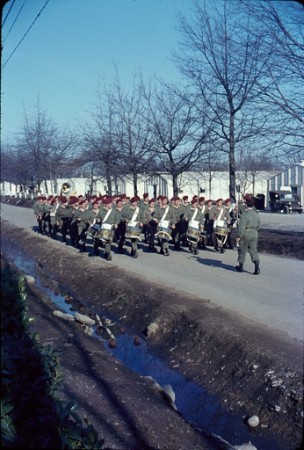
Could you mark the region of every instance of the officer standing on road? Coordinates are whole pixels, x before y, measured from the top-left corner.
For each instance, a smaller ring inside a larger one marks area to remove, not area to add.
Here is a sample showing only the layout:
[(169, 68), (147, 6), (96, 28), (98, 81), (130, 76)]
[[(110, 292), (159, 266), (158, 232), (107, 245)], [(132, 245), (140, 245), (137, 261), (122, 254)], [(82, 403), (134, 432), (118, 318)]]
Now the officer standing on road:
[(239, 243), (238, 252), (238, 261), (239, 265), (235, 267), (236, 271), (243, 272), (243, 267), (246, 257), (247, 250), (249, 252), (251, 259), (255, 266), (254, 276), (260, 273), (259, 263), (259, 259), (257, 251), (258, 237), (258, 232), (260, 228), (261, 224), (259, 215), (254, 208), (254, 200), (249, 197), (246, 200), (246, 209), (242, 214), (240, 219), (238, 232), (237, 243)]

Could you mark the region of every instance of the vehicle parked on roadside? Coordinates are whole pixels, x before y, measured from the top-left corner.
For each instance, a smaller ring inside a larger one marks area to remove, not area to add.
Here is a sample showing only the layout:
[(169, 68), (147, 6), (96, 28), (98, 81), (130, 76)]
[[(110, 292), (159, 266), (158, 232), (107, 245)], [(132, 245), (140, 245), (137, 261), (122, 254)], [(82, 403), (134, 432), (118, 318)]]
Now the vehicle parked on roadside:
[(303, 213), (303, 207), (300, 202), (297, 194), (287, 191), (279, 190), (281, 191), (269, 191), (269, 205), (272, 212), (279, 212), (287, 214), (295, 212)]

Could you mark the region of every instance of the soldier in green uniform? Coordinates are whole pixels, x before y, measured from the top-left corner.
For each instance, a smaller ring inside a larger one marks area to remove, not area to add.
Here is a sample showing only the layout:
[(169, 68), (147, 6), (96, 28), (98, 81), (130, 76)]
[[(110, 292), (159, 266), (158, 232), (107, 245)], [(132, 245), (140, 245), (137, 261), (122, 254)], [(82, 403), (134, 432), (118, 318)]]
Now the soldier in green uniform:
[(79, 239), (77, 244), (81, 251), (85, 251), (86, 239), (87, 236), (86, 233), (89, 227), (89, 226), (93, 224), (95, 218), (95, 214), (93, 209), (91, 208), (87, 199), (85, 199), (81, 201), (80, 200), (78, 210), (75, 214), (77, 222), (78, 232)]
[(188, 222), (188, 231), (190, 234), (190, 230), (195, 230), (199, 232), (199, 237), (187, 235), (187, 237), (189, 244), (189, 250), (195, 255), (199, 254), (197, 249), (200, 237), (200, 234), (203, 229), (204, 225), (204, 217), (201, 208), (198, 207), (198, 198), (194, 197), (191, 202), (191, 207), (188, 211), (186, 218)]
[(261, 226), (260, 219), (258, 212), (254, 208), (254, 200), (251, 198), (246, 198), (246, 209), (242, 213), (239, 223), (237, 242), (239, 243), (238, 252), (238, 261), (239, 265), (235, 267), (236, 271), (243, 272), (243, 266), (245, 262), (247, 250), (249, 252), (251, 259), (255, 266), (254, 275), (260, 274), (259, 259), (257, 251), (258, 237), (258, 232)]
[[(142, 209), (143, 213), (144, 214), (147, 209), (148, 211), (149, 205), (149, 194), (144, 192), (143, 197), (139, 202), (138, 206)], [(148, 231), (147, 224), (144, 222), (142, 230), (143, 235), (144, 233), (145, 238), (144, 240), (146, 244), (148, 241)]]
[(161, 196), (161, 205), (155, 212), (153, 218), (157, 224), (162, 225), (166, 228), (165, 232), (160, 229), (156, 234), (159, 238), (160, 248), (161, 246), (160, 253), (165, 256), (169, 256), (169, 241), (171, 238), (171, 230), (175, 230), (175, 217), (173, 213), (173, 209), (171, 205), (168, 204), (168, 198), (165, 196)]
[(68, 233), (69, 229), (69, 226), (73, 216), (73, 210), (72, 206), (68, 205), (68, 201), (67, 197), (63, 196), (59, 196), (59, 203), (60, 203), (56, 211), (56, 220), (59, 224), (59, 228), (62, 235), (62, 240), (63, 242), (67, 242), (67, 238), (66, 237)]
[[(231, 219), (229, 213), (227, 209), (223, 204), (223, 200), (224, 199), (220, 198), (216, 200), (216, 204), (211, 210), (209, 214), (211, 220), (213, 220), (213, 223), (216, 224), (216, 221), (223, 221), (226, 225), (230, 225)], [(215, 234), (215, 242), (214, 249), (215, 251), (219, 251), (224, 254), (224, 248), (222, 242), (218, 237), (216, 233)], [(215, 228), (214, 232), (215, 230), (216, 232), (216, 226)]]
[(126, 224), (122, 219), (122, 213), (124, 208), (123, 199), (121, 198), (117, 198), (116, 201), (116, 207), (115, 205), (116, 213), (116, 225), (114, 237), (115, 242), (118, 244), (117, 251), (119, 253), (123, 253), (123, 247), (125, 240)]
[(198, 243), (198, 248), (202, 249), (206, 249), (206, 241), (207, 237), (206, 230), (206, 220), (207, 206), (205, 203), (205, 196), (204, 198), (203, 196), (198, 198), (198, 207), (201, 211), (201, 213), (203, 217), (203, 227), (201, 237)]
[[(122, 215), (122, 220), (124, 220), (128, 229), (128, 225), (136, 224), (136, 228), (142, 228), (144, 220), (143, 210), (138, 206), (139, 197), (135, 196), (130, 199), (130, 205), (126, 206), (123, 210)], [(134, 237), (128, 237), (131, 241), (131, 255), (134, 259), (138, 257), (138, 238)]]
[(181, 208), (182, 212), (179, 226), (180, 232), (180, 239), (181, 245), (186, 246), (187, 248), (188, 244), (186, 233), (187, 235), (188, 222), (186, 219), (187, 216), (191, 207), (191, 203), (189, 202), (189, 198), (186, 194), (182, 199)]
[(155, 247), (155, 234), (157, 231), (157, 223), (154, 219), (155, 211), (155, 199), (153, 198), (149, 200), (149, 206), (148, 208), (144, 210), (144, 225), (146, 225), (147, 233), (147, 241), (149, 250), (155, 252), (157, 251)]
[(33, 211), (37, 221), (38, 225), (38, 233), (43, 234), (44, 234), (45, 230), (45, 224), (43, 218), (44, 214), (46, 211), (46, 206), (45, 208), (46, 200), (47, 200), (45, 196), (39, 196), (33, 206)]
[[(101, 227), (100, 232), (102, 237), (102, 229), (104, 224), (111, 228), (109, 233), (106, 233), (107, 237), (103, 237), (105, 247), (104, 254), (105, 259), (108, 261), (112, 260), (111, 247), (114, 235), (114, 230), (117, 222), (116, 213), (116, 208), (113, 208), (113, 201), (111, 197), (103, 199), (103, 207), (99, 209), (99, 210), (96, 216), (96, 223), (100, 223)], [(98, 252), (98, 247), (99, 243), (98, 240), (95, 240), (94, 245), (94, 251), (96, 255)]]

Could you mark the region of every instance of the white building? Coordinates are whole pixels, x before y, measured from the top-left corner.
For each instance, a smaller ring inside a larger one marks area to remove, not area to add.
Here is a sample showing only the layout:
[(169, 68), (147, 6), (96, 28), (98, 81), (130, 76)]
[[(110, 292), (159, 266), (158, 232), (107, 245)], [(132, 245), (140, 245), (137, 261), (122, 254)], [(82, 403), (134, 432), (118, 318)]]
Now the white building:
[[(229, 175), (228, 171), (222, 172), (189, 172), (184, 173), (178, 177), (179, 196), (188, 195), (190, 199), (194, 194), (215, 200), (219, 198), (225, 199), (229, 197)], [(107, 193), (107, 186), (106, 181), (102, 178), (94, 177), (93, 181), (88, 178), (82, 177), (80, 178), (58, 179), (56, 185), (49, 180), (41, 184), (41, 194), (50, 195), (59, 195), (63, 183), (68, 183), (71, 187), (70, 191), (76, 195), (85, 195), (90, 192), (94, 195), (102, 195)], [(141, 197), (144, 192), (148, 192), (151, 197), (155, 197), (160, 194), (165, 195), (170, 199), (173, 195), (172, 177), (167, 173), (159, 173), (152, 176), (142, 175), (138, 177), (138, 193)], [(272, 174), (268, 172), (260, 172), (253, 174), (238, 172), (236, 175), (237, 194), (239, 198), (246, 193), (267, 195), (268, 180)], [(134, 195), (134, 191), (131, 177), (126, 176), (113, 183), (112, 194), (125, 194), (131, 197)], [(24, 196), (29, 194), (29, 192), (21, 192), (19, 187), (11, 183), (5, 182), (1, 182), (1, 194), (12, 196)]]
[(304, 198), (304, 161), (299, 162), (281, 172), (273, 176), (268, 180), (267, 185), (267, 197), (266, 195), (267, 206), (269, 203), (269, 191), (277, 191), (282, 190), (287, 187), (291, 188), (291, 192), (298, 195), (299, 201), (303, 206)]

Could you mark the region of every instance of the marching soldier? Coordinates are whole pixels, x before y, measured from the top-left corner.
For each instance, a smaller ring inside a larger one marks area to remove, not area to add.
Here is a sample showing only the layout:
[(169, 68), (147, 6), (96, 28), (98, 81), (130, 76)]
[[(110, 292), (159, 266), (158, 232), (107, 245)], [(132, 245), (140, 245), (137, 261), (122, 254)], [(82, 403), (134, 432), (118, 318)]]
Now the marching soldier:
[[(198, 208), (198, 202), (197, 198), (193, 198), (191, 202), (191, 206), (187, 213), (188, 231), (192, 228), (197, 230), (201, 233), (204, 227), (204, 217), (200, 208)], [(189, 235), (188, 237), (189, 247), (190, 252), (193, 252), (194, 256), (198, 254), (198, 250), (197, 249), (199, 241), (199, 238), (194, 238), (190, 239)]]
[[(149, 208), (149, 195), (148, 193), (144, 193), (143, 196), (143, 200), (142, 198), (139, 202), (139, 206), (142, 210), (144, 215), (145, 211)], [(147, 224), (145, 223), (143, 224), (142, 233), (143, 233), (145, 237), (144, 241), (147, 243), (147, 232), (148, 234)]]
[[(103, 199), (103, 207), (99, 209), (99, 210), (96, 216), (96, 223), (101, 224), (101, 234), (102, 232), (102, 228), (105, 224), (111, 227), (110, 231), (104, 239), (105, 243), (104, 257), (108, 261), (112, 260), (111, 250), (111, 246), (113, 239), (115, 226), (117, 222), (116, 215), (116, 209), (112, 207), (113, 205), (113, 201), (111, 197)], [(97, 256), (98, 252), (99, 241), (97, 238), (94, 242), (94, 252)]]
[(68, 201), (66, 196), (60, 196), (59, 199), (59, 205), (56, 212), (56, 220), (59, 224), (59, 228), (62, 235), (62, 240), (63, 242), (67, 242), (66, 236), (67, 236), (69, 228), (69, 226), (73, 216), (73, 212), (72, 207), (68, 205)]
[[(122, 213), (122, 218), (125, 222), (128, 227), (128, 223), (135, 223), (137, 228), (142, 228), (144, 219), (143, 210), (139, 208), (138, 203), (140, 199), (136, 195), (130, 199), (130, 205), (125, 208)], [(131, 243), (131, 255), (134, 259), (138, 257), (138, 242), (139, 236), (138, 238), (134, 237), (130, 237)]]
[(237, 272), (243, 272), (243, 266), (245, 262), (247, 250), (249, 252), (251, 259), (255, 266), (254, 275), (260, 275), (260, 263), (257, 251), (258, 237), (258, 232), (261, 226), (260, 218), (258, 212), (254, 208), (254, 200), (251, 198), (246, 198), (246, 210), (242, 213), (239, 224), (237, 242), (239, 243), (238, 254), (238, 261), (239, 265), (235, 267)]
[[(171, 240), (170, 231), (175, 229), (175, 218), (173, 214), (173, 210), (168, 203), (168, 200), (166, 196), (161, 196), (161, 206), (156, 210), (154, 215), (154, 219), (158, 225), (162, 221), (168, 225), (165, 234), (163, 231), (159, 236), (159, 240), (161, 248), (160, 253), (165, 256), (169, 256), (169, 240)], [(156, 237), (158, 234), (156, 232)]]
[(38, 225), (38, 233), (43, 234), (44, 234), (45, 230), (45, 225), (43, 217), (46, 210), (45, 208), (46, 198), (45, 196), (39, 196), (33, 206), (34, 215), (35, 215)]
[(85, 248), (88, 228), (92, 225), (96, 216), (93, 209), (91, 208), (87, 199), (83, 199), (79, 204), (78, 210), (75, 214), (77, 220), (78, 234), (79, 239), (77, 244), (81, 251), (85, 251)]
[(78, 208), (79, 204), (79, 201), (78, 197), (74, 196), (70, 196), (69, 200), (68, 201), (68, 206), (71, 208), (72, 212), (72, 216), (68, 228), (72, 246), (79, 247), (79, 243), (78, 222), (79, 212)]
[(187, 238), (186, 235), (188, 226), (188, 222), (186, 219), (187, 216), (191, 207), (191, 204), (188, 199), (189, 198), (186, 194), (186, 196), (183, 196), (181, 206), (182, 213), (179, 226), (180, 230), (180, 241), (183, 246), (188, 246)]
[(198, 248), (205, 249), (206, 249), (205, 239), (206, 237), (206, 233), (205, 235), (206, 229), (205, 230), (206, 222), (206, 218), (207, 206), (205, 203), (205, 196), (204, 198), (203, 196), (198, 198), (198, 207), (201, 211), (203, 217), (203, 221), (204, 225), (202, 231), (201, 237), (198, 243)]
[(227, 248), (232, 249), (234, 248), (232, 240), (232, 235), (233, 227), (237, 220), (237, 215), (235, 205), (233, 205), (230, 198), (229, 198), (225, 200), (225, 206), (227, 210), (230, 217), (230, 223), (229, 230), (226, 243), (223, 248)]
[(207, 246), (212, 246), (214, 245), (212, 237), (213, 235), (213, 230), (214, 222), (211, 217), (211, 211), (213, 207), (213, 201), (210, 199), (209, 198), (206, 202), (205, 217), (205, 225), (207, 240)]
[(147, 242), (149, 247), (148, 247), (151, 251), (155, 252), (157, 251), (155, 247), (155, 235), (157, 231), (157, 223), (154, 219), (155, 211), (154, 203), (155, 205), (155, 199), (153, 198), (149, 200), (149, 207), (144, 212), (144, 224), (146, 225), (147, 231)]
[[(216, 202), (216, 206), (212, 208), (209, 214), (209, 215), (213, 221), (223, 221), (226, 225), (230, 224), (230, 220), (231, 220), (227, 209), (224, 207), (222, 198), (218, 198)], [(223, 246), (219, 240), (216, 235), (215, 240), (214, 251), (221, 251), (221, 253), (224, 253), (224, 249)]]
[(115, 240), (118, 245), (117, 252), (119, 253), (123, 253), (123, 247), (125, 240), (126, 226), (126, 222), (122, 219), (122, 215), (124, 207), (123, 200), (122, 198), (118, 198), (116, 201), (116, 226), (117, 224), (115, 231)]

